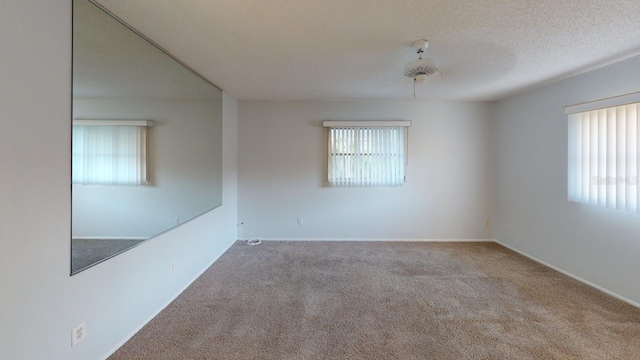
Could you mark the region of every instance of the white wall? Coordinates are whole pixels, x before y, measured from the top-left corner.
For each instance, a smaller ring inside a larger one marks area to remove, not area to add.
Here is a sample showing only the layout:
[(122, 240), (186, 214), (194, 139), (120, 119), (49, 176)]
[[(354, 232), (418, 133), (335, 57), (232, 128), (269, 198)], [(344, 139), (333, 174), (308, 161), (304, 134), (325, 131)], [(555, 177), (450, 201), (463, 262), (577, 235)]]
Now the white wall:
[[(239, 236), (244, 238), (331, 239), (489, 239), (494, 237), (491, 227), (485, 227), (485, 221), (492, 218), (492, 177), (490, 108), (488, 104), (453, 102), (379, 101), (274, 102), (253, 102), (241, 101), (239, 107), (239, 221), (245, 221)], [(407, 183), (400, 188), (332, 188), (326, 186), (327, 148), (327, 130), (321, 126), (323, 120), (410, 120)], [(297, 225), (297, 217), (304, 217), (304, 225)]]
[[(549, 85), (500, 101), (496, 105), (496, 131), (497, 183), (496, 217), (498, 221), (496, 231), (496, 239), (514, 248), (632, 301), (640, 304), (640, 215), (616, 210), (605, 209), (583, 204), (567, 202), (567, 119), (563, 112), (565, 106), (640, 90), (640, 56)], [(511, 231), (506, 230), (507, 223), (511, 223)]]
[[(0, 63), (0, 118), (2, 130), (0, 134), (0, 237), (0, 358), (28, 360), (87, 360), (104, 358), (186, 286), (234, 241), (236, 233), (236, 186), (237, 102), (225, 94), (223, 100), (224, 159), (223, 206), (136, 248), (70, 278), (70, 218), (71, 18), (71, 0), (2, 2), (0, 14), (0, 45), (3, 54)], [(88, 337), (74, 349), (70, 347), (71, 328), (83, 321), (87, 322)], [(168, 267), (172, 261), (176, 263), (176, 272), (171, 274)]]
[(214, 134), (222, 132), (222, 105), (220, 100), (135, 99), (122, 99), (103, 98), (99, 99), (73, 99), (73, 119), (148, 119), (154, 121), (154, 126), (149, 129), (149, 161), (151, 186), (127, 186), (73, 185), (72, 205), (73, 209), (72, 234), (74, 238), (92, 237), (111, 238), (123, 238), (150, 237), (175, 226), (176, 217), (184, 222), (221, 204), (222, 135), (217, 139)]

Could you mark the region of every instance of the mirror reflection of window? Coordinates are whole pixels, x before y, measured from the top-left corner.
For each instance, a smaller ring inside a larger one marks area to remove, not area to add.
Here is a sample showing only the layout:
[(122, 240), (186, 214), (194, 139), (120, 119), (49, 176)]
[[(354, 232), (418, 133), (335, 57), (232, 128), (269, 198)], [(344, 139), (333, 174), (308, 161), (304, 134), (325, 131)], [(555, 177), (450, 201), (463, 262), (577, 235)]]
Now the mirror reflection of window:
[(72, 174), (72, 183), (86, 185), (135, 185), (139, 186), (148, 185), (149, 181), (148, 172), (148, 164), (147, 137), (148, 127), (133, 124), (129, 125), (99, 125), (103, 121), (97, 120), (94, 125), (73, 125)]

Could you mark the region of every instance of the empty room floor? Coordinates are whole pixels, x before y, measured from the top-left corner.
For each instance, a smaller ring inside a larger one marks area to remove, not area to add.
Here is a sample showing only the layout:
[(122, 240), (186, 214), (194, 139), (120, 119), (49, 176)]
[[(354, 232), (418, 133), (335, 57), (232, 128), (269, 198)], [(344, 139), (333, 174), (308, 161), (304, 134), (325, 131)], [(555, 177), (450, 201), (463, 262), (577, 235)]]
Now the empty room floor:
[(494, 243), (297, 242), (265, 242), (255, 247), (237, 242), (183, 293), (112, 356), (109, 360), (140, 359), (532, 359), (640, 359), (640, 309), (609, 296)]

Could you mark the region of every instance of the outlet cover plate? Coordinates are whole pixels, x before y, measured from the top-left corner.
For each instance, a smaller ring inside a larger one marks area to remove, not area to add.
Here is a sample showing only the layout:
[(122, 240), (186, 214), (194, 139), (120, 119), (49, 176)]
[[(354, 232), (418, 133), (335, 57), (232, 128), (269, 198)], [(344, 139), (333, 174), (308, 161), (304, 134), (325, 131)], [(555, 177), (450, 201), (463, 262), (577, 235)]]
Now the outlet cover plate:
[(82, 322), (82, 323), (73, 328), (71, 332), (72, 338), (72, 344), (71, 342), (72, 347), (76, 345), (79, 342), (85, 339), (86, 337), (86, 322)]

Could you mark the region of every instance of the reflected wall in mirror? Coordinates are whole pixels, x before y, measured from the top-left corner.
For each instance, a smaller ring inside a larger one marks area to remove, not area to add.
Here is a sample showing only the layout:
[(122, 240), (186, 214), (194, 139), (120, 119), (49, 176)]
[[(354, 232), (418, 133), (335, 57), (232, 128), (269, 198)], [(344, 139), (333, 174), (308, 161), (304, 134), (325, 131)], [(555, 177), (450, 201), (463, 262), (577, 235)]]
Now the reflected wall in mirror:
[(88, 0), (73, 0), (72, 193), (71, 275), (116, 255), (222, 204), (222, 92), (205, 79), (199, 76)]

